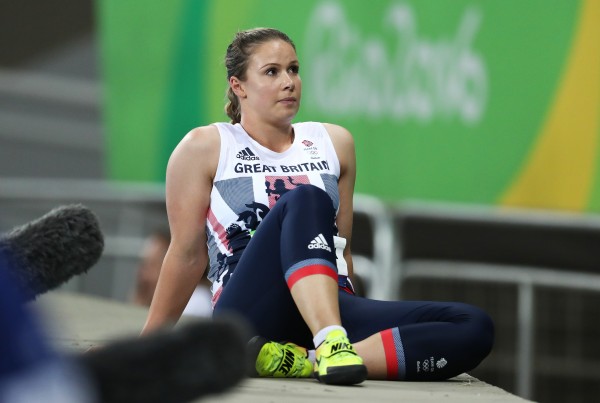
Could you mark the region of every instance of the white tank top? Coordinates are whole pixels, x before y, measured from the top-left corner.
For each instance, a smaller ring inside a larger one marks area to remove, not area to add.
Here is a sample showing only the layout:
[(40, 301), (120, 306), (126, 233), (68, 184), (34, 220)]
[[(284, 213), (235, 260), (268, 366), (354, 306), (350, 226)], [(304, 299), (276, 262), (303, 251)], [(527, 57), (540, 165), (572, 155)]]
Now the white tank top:
[(213, 302), (217, 299), (221, 288), (227, 281), (230, 274), (230, 266), (235, 266), (254, 231), (268, 212), (283, 194), (301, 184), (312, 184), (326, 191), (332, 200), (337, 212), (339, 205), (338, 181), (340, 173), (339, 161), (328, 133), (322, 123), (310, 122), (293, 124), (295, 137), (293, 143), (289, 149), (281, 153), (275, 152), (261, 145), (250, 137), (240, 124), (215, 123), (220, 135), (221, 142), (219, 162), (211, 193), (210, 207), (207, 213), (206, 229), (210, 266), (208, 277), (213, 283)]

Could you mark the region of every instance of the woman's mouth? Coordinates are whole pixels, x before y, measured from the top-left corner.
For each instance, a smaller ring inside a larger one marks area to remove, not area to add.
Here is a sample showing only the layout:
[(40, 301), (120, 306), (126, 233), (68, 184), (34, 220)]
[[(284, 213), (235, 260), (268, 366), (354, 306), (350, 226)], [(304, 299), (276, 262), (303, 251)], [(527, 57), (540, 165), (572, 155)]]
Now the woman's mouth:
[(287, 104), (292, 104), (297, 102), (297, 99), (294, 97), (287, 97), (282, 99), (278, 102), (282, 103)]

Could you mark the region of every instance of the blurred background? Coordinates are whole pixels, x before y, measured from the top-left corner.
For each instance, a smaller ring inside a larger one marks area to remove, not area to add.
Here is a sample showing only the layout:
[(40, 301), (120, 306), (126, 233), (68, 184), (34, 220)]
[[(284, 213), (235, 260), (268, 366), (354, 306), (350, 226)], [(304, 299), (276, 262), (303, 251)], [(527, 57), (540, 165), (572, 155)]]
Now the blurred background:
[(348, 127), (356, 139), (358, 170), (353, 248), (363, 293), (374, 298), (458, 300), (481, 306), (493, 316), (498, 330), (495, 351), (472, 375), (522, 396), (542, 402), (591, 402), (600, 392), (600, 228), (599, 139), (600, 129), (600, 0), (449, 0), (306, 0), (298, 3), (269, 0), (151, 0), (142, 2), (111, 0), (0, 1), (0, 232), (38, 217), (59, 204), (84, 203), (98, 214), (107, 241), (104, 256), (93, 270), (67, 284), (64, 289), (131, 303), (144, 248), (150, 236), (166, 225), (164, 206), (164, 171), (173, 146), (193, 127), (227, 119), (224, 112), (226, 82), (223, 61), (224, 51), (237, 30), (260, 26), (276, 27), (289, 34), (297, 45), (303, 82), (303, 105), (297, 120), (329, 121)]

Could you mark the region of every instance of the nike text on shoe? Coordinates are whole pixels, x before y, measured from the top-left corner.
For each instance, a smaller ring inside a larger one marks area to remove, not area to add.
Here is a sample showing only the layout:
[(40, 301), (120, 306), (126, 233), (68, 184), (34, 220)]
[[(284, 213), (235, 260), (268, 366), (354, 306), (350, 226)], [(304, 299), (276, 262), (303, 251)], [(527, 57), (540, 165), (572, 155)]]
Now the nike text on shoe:
[(248, 372), (248, 376), (255, 377), (299, 378), (307, 378), (312, 376), (312, 364), (308, 359), (308, 355), (307, 350), (292, 343), (283, 344), (275, 342), (270, 342), (260, 336), (256, 336), (248, 342), (248, 351), (250, 356)]
[(329, 333), (324, 342), (316, 349), (316, 361), (314, 365), (314, 375), (319, 381), (327, 384), (344, 385), (349, 385), (361, 383), (367, 378), (367, 370), (361, 357), (357, 355), (356, 351), (343, 332), (338, 329)]

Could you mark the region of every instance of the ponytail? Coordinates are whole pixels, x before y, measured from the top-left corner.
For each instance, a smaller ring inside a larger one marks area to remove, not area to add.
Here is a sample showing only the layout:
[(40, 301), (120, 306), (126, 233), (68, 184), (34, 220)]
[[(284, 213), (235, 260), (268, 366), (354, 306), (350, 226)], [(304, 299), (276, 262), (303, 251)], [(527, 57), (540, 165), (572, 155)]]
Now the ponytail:
[(227, 115), (231, 120), (231, 124), (241, 123), (241, 108), (239, 102), (239, 100), (231, 88), (229, 87), (227, 90), (227, 97), (229, 100), (225, 107), (225, 111)]

